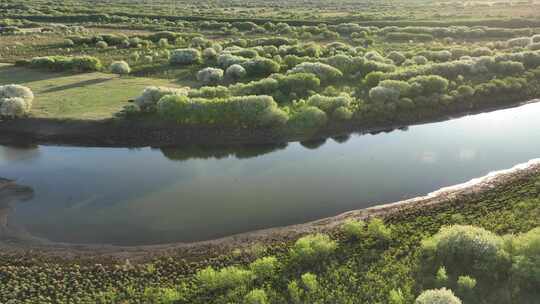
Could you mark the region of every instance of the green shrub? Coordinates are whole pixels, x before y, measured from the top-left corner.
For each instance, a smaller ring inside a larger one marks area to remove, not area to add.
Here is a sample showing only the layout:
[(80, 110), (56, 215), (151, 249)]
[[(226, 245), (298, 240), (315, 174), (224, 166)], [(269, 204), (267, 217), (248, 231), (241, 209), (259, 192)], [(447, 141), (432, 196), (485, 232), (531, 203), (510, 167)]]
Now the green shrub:
[(311, 235), (305, 236), (297, 240), (290, 250), (289, 254), (290, 254), (291, 259), (297, 263), (304, 265), (310, 265), (314, 263), (322, 262), (328, 257), (335, 251), (337, 247), (337, 243), (329, 238), (327, 235), (321, 234), (315, 234)]
[(244, 304), (267, 304), (269, 303), (268, 298), (265, 291), (261, 289), (254, 289), (247, 294), (244, 299)]
[(292, 128), (300, 130), (314, 130), (326, 125), (328, 119), (326, 113), (316, 107), (310, 106), (303, 106), (291, 116), (289, 120), (289, 124)]
[(273, 73), (279, 72), (280, 68), (279, 64), (274, 61), (270, 59), (264, 58), (257, 58), (246, 61), (242, 65), (246, 71), (249, 76), (267, 76)]
[(378, 86), (369, 90), (369, 97), (372, 102), (382, 104), (398, 102), (400, 96), (400, 92), (397, 90), (393, 88), (384, 87), (380, 86)]
[(31, 109), (34, 96), (32, 92), (29, 88), (19, 85), (12, 84), (10, 85), (6, 85), (0, 86), (0, 117), (16, 118), (21, 117), (27, 114)]
[(242, 96), (219, 99), (189, 98), (185, 96), (168, 95), (159, 100), (157, 105), (158, 113), (162, 117), (182, 123), (199, 124), (216, 124), (239, 125), (255, 125), (264, 126), (285, 124), (288, 117), (284, 112), (277, 108), (277, 105), (271, 96)]
[(428, 96), (434, 94), (441, 94), (445, 93), (447, 89), (449, 84), (448, 80), (440, 76), (436, 75), (422, 75), (409, 79), (410, 89), (412, 96)]
[(172, 64), (184, 65), (195, 64), (201, 63), (202, 61), (201, 52), (196, 49), (190, 48), (186, 48), (184, 49), (177, 49), (172, 51), (171, 54), (169, 61)]
[(369, 221), (369, 222), (367, 226), (367, 234), (372, 237), (379, 241), (387, 241), (391, 239), (392, 235), (392, 230), (386, 226), (382, 220), (378, 218), (374, 218)]
[(276, 271), (279, 266), (278, 260), (272, 256), (260, 258), (256, 260), (250, 264), (250, 269), (257, 278), (258, 279), (263, 281), (276, 275)]
[(422, 242), (422, 250), (425, 263), (433, 265), (441, 265), (456, 273), (466, 273), (486, 275), (495, 275), (495, 270), (504, 272), (503, 264), (504, 258), (500, 254), (503, 245), (502, 238), (486, 230), (472, 226), (457, 226), (444, 227), (436, 234)]
[(511, 240), (511, 251), (514, 256), (512, 269), (519, 281), (519, 285), (523, 287), (537, 288), (540, 284), (540, 228), (536, 228), (526, 233), (518, 235)]
[(349, 219), (342, 224), (342, 229), (345, 235), (348, 239), (354, 239), (359, 240), (364, 234), (365, 224), (364, 222), (360, 220)]
[(343, 73), (337, 69), (329, 65), (317, 62), (313, 63), (309, 62), (303, 62), (296, 66), (292, 69), (286, 72), (290, 74), (299, 73), (310, 73), (314, 74), (323, 82), (330, 82), (335, 81), (343, 77)]
[(243, 78), (247, 75), (247, 73), (244, 67), (243, 67), (239, 64), (235, 64), (231, 65), (226, 69), (225, 74), (226, 78), (230, 79), (231, 80), (239, 80)]
[(218, 271), (210, 267), (201, 270), (196, 273), (195, 278), (204, 289), (211, 291), (233, 288), (241, 286), (245, 286), (253, 280), (253, 275), (250, 271), (246, 270), (233, 266), (222, 268), (222, 269)]
[(320, 87), (320, 81), (315, 74), (301, 73), (289, 74), (291, 75), (276, 74), (272, 75), (272, 78), (277, 80), (278, 84), (278, 88), (279, 92), (285, 96), (289, 96), (292, 94), (299, 98), (308, 96), (312, 92), (318, 90)]
[(112, 63), (111, 62), (110, 69), (111, 71), (116, 74), (122, 75), (126, 75), (130, 73), (131, 71), (131, 69), (128, 63), (124, 61), (116, 61)]

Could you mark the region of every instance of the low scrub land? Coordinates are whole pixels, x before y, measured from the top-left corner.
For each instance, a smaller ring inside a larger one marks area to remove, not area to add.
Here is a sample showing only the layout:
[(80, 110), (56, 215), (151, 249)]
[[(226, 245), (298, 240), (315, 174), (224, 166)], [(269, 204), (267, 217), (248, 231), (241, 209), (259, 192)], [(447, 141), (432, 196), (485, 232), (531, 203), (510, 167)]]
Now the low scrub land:
[[(23, 140), (39, 130), (37, 121), (59, 122), (59, 129), (71, 130), (73, 123), (112, 122), (103, 133), (114, 133), (114, 126), (161, 126), (183, 132), (184, 138), (213, 141), (217, 137), (241, 141), (247, 129), (253, 137), (280, 134), (280, 140), (317, 138), (324, 134), (400, 126), (515, 105), (540, 97), (540, 3), (536, 1), (425, 1), (421, 0), (345, 1), (198, 1), (72, 0), (66, 1), (8, 0), (0, 2), (0, 130), (17, 120), (13, 136)], [(317, 233), (276, 239), (238, 248), (203, 246), (131, 259), (112, 257), (76, 255), (76, 250), (63, 257), (22, 246), (16, 250), (0, 250), (0, 303), (219, 303), (276, 304), (280, 303), (501, 304), (538, 304), (540, 280), (540, 176), (535, 172), (486, 192), (428, 208), (418, 208), (365, 219), (353, 219)], [(144, 130), (132, 128), (127, 128), (131, 136), (139, 136)]]
[[(57, 95), (47, 91), (35, 92), (37, 104), (27, 115), (51, 118), (114, 118), (122, 120), (148, 119), (181, 125), (239, 128), (245, 127), (310, 136), (325, 128), (343, 129), (390, 126), (441, 118), (458, 113), (512, 105), (540, 96), (540, 33), (532, 15), (513, 19), (506, 19), (496, 15), (484, 20), (467, 15), (484, 5), (495, 10), (500, 5), (476, 3), (460, 9), (468, 13), (461, 16), (426, 15), (424, 10), (443, 11), (452, 5), (408, 3), (384, 4), (414, 13), (415, 17), (378, 14), (369, 17), (352, 14), (333, 13), (339, 8), (319, 8), (318, 23), (313, 22), (314, 15), (298, 9), (295, 22), (282, 15), (274, 20), (259, 4), (248, 10), (260, 13), (257, 18), (248, 18), (235, 9), (226, 13), (218, 6), (214, 11), (200, 7), (194, 16), (159, 15), (160, 10), (175, 9), (163, 3), (153, 5), (156, 15), (143, 15), (145, 5), (134, 5), (120, 12), (121, 5), (113, 2), (98, 15), (79, 10), (69, 4), (54, 8), (38, 1), (26, 4), (5, 6), (1, 39), (7, 46), (0, 50), (0, 59), (20, 68), (14, 80), (2, 79), (2, 83), (17, 82), (25, 85), (35, 74), (77, 73), (85, 76), (70, 77), (92, 92), (92, 101), (87, 102), (83, 92), (74, 92), (75, 83), (54, 89)], [(519, 11), (520, 5), (509, 4), (504, 7), (509, 11)], [(385, 5), (368, 4), (375, 12)], [(69, 94), (71, 101), (61, 98), (64, 93)], [(120, 107), (119, 102), (134, 101)], [(39, 91), (41, 83), (34, 83)], [(50, 98), (56, 102), (44, 102)]]

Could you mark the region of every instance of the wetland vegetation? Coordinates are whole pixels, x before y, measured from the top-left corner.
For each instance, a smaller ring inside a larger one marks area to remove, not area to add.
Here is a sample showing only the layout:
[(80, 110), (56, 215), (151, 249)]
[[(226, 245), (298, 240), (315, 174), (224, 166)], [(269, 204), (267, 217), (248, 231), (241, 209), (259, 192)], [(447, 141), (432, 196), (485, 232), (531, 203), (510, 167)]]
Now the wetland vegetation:
[[(0, 2), (0, 143), (20, 146), (0, 146), (0, 177), (0, 183), (0, 303), (337, 303), (440, 304), (505, 303), (537, 304), (540, 297), (540, 176), (537, 164), (508, 174), (478, 191), (472, 186), (432, 204), (413, 203), (381, 212), (349, 215), (270, 232), (170, 247), (165, 243), (206, 240), (261, 228), (298, 224), (351, 210), (416, 196), (536, 157), (536, 104), (485, 114), (491, 118), (467, 118), (415, 127), (407, 137), (389, 133), (347, 141), (353, 132), (379, 131), (515, 106), (540, 97), (540, 9), (539, 1), (404, 1), (206, 1), (73, 0), (57, 2), (41, 0), (8, 0)], [(36, 146), (45, 143), (109, 146), (157, 146), (160, 153), (108, 149)], [(138, 246), (117, 247), (98, 254), (101, 242)], [(64, 200), (54, 196), (52, 188), (63, 188)], [(333, 139), (327, 154), (322, 146), (330, 135)], [(283, 166), (303, 172), (283, 174)], [(408, 189), (405, 179), (418, 183)], [(182, 206), (185, 216), (173, 212)]]

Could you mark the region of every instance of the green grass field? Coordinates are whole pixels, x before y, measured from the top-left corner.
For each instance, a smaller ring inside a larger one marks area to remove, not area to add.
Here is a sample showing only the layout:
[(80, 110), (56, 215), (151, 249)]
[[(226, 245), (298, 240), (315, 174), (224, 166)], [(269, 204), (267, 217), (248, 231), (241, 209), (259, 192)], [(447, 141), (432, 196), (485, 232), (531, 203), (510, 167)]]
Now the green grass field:
[(31, 116), (38, 117), (68, 119), (102, 119), (109, 118), (123, 107), (129, 100), (139, 95), (146, 86), (179, 86), (170, 80), (136, 77), (120, 77), (116, 75), (96, 72), (83, 74), (55, 73), (5, 65), (0, 65), (0, 85), (11, 84), (19, 84), (29, 87), (35, 95)]

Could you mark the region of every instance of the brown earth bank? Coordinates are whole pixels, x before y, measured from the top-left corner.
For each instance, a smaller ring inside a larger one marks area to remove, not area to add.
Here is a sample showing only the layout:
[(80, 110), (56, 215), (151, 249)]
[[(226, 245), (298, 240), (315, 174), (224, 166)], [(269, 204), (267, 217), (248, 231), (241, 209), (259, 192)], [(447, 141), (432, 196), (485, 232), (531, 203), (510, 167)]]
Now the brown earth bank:
[(330, 123), (325, 127), (313, 132), (295, 133), (283, 128), (254, 128), (222, 126), (194, 125), (182, 125), (174, 122), (144, 119), (67, 120), (44, 118), (28, 118), (0, 121), (0, 144), (16, 144), (21, 143), (67, 145), (106, 147), (137, 147), (150, 146), (157, 147), (191, 145), (225, 145), (230, 146), (248, 144), (260, 144), (283, 143), (297, 141), (315, 140), (355, 133), (359, 134), (385, 132), (406, 128), (411, 125), (442, 121), (463, 116), (523, 105), (539, 101), (537, 98), (529, 101), (508, 103), (503, 105), (495, 103), (491, 104), (484, 104), (481, 109), (466, 109), (460, 108), (450, 109), (443, 113), (419, 113), (416, 118), (411, 115), (405, 118), (373, 122), (356, 121), (348, 123)]
[[(372, 217), (380, 217), (388, 221), (397, 218), (414, 218), (418, 216), (426, 216), (438, 212), (440, 208), (466, 206), (487, 197), (497, 197), (498, 193), (509, 191), (532, 180), (537, 178), (540, 173), (540, 159), (535, 159), (526, 163), (518, 165), (510, 169), (491, 173), (483, 177), (474, 179), (468, 182), (454, 186), (443, 188), (427, 195), (393, 203), (383, 204), (370, 208), (346, 212), (336, 216), (301, 224), (249, 232), (209, 241), (186, 243), (177, 243), (161, 245), (124, 247), (120, 246), (53, 243), (23, 235), (19, 238), (11, 236), (0, 236), (0, 254), (7, 256), (18, 256), (67, 262), (72, 261), (94, 263), (118, 262), (127, 259), (138, 262), (142, 262), (163, 257), (178, 257), (193, 262), (215, 258), (224, 254), (229, 254), (234, 250), (249, 250), (258, 246), (270, 247), (290, 243), (302, 235), (315, 232), (336, 233), (338, 227), (347, 219), (368, 219)], [(20, 200), (26, 197), (0, 194), (0, 199), (11, 203), (15, 200)], [(1, 179), (0, 183), (14, 185), (13, 182)]]

